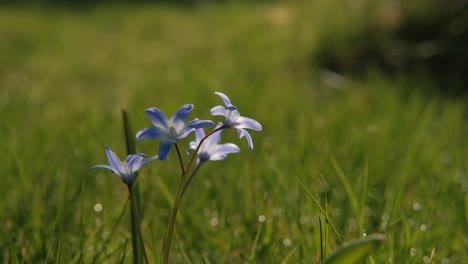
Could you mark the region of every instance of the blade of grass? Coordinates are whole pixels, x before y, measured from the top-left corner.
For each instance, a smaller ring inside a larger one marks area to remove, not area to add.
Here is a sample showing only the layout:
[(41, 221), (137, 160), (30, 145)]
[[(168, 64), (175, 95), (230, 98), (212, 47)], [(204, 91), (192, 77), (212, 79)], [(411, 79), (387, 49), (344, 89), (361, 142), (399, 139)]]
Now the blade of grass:
[(201, 251), (200, 253), (202, 260), (203, 264), (211, 264), (211, 262), (210, 262), (208, 258), (207, 260)]
[[(329, 234), (329, 230), (328, 225), (329, 224), (325, 225), (324, 246), (324, 256), (325, 258), (328, 254), (328, 248)], [(325, 219), (327, 219), (328, 219), (328, 199), (326, 195), (325, 197)], [(326, 220), (326, 224), (327, 223), (329, 222)]]
[(49, 259), (50, 252), (51, 252), (53, 237), (54, 236), (58, 221), (59, 217), (59, 214), (57, 214), (55, 219), (53, 228), (51, 234), (49, 243), (47, 247), (47, 253), (45, 261), (47, 263)]
[(55, 263), (58, 264), (60, 263), (60, 259), (62, 244), (62, 237), (60, 233), (59, 235), (57, 249), (57, 254)]
[(258, 241), (263, 225), (263, 223), (261, 222), (256, 234), (252, 248), (250, 253), (249, 260), (253, 262), (254, 260), (255, 252)]
[[(384, 231), (388, 229), (390, 226), (394, 224), (393, 222), (392, 224), (394, 209), (395, 211), (397, 201), (400, 193), (398, 189), (397, 192), (393, 201), (393, 202), (390, 213), (389, 214), (388, 223), (389, 223), (384, 229)], [(399, 221), (398, 219), (397, 221)]]
[[(117, 231), (118, 227), (120, 224), (126, 211), (126, 209), (128, 206), (130, 202), (128, 199), (127, 201), (123, 206), (121, 212), (118, 217), (116, 222), (112, 228), (107, 238), (110, 242), (111, 241), (113, 236), (114, 236)], [(106, 245), (103, 250), (99, 251), (94, 257), (92, 261), (89, 263), (98, 263), (98, 259), (101, 255), (102, 253), (106, 251), (108, 247)], [(96, 232), (95, 238), (101, 233), (104, 227), (105, 226), (101, 226), (101, 227), (97, 233)], [(101, 263), (103, 261), (102, 259)]]
[(123, 126), (124, 130), (125, 140), (127, 153), (128, 155), (137, 153), (136, 152), (136, 146), (134, 140), (134, 135), (132, 131), (128, 115), (126, 111), (127, 110), (122, 109)]
[(301, 244), (299, 244), (295, 246), (281, 262), (282, 264), (286, 264), (288, 259), (291, 257), (300, 245)]
[(328, 217), (326, 212), (321, 206), (316, 199), (309, 191), (304, 185), (294, 174), (295, 173), (290, 172), (292, 177), (296, 180), (296, 181), (306, 193), (309, 197), (315, 204), (319, 209), (321, 212), (325, 217), (327, 223), (329, 223), (332, 228), (338, 239), (341, 244), (343, 243), (341, 236), (338, 232), (335, 226), (331, 220)]
[(324, 264), (348, 264), (363, 263), (363, 260), (375, 250), (381, 246), (385, 240), (385, 235), (381, 234), (374, 234), (355, 240), (344, 245), (328, 258), (325, 260)]
[(369, 168), (368, 163), (368, 159), (366, 159), (364, 171), (362, 187), (361, 201), (360, 204), (360, 213), (359, 220), (360, 232), (363, 233), (364, 231), (364, 227), (363, 226), (365, 210), (367, 201), (368, 191), (368, 183), (369, 179), (368, 168)]
[(124, 249), (122, 257), (119, 263), (121, 264), (125, 263), (125, 260), (127, 251), (128, 250)]
[(192, 262), (189, 257), (187, 253), (182, 245), (179, 235), (176, 228), (174, 230), (174, 234), (176, 242), (176, 244), (178, 247), (183, 257), (185, 262), (183, 263), (191, 264)]
[[(123, 126), (127, 152), (127, 155), (134, 154), (136, 153), (136, 149), (133, 135), (128, 116), (126, 110), (122, 109)], [(135, 219), (131, 213), (130, 217), (131, 219), (131, 225), (130, 229), (132, 236), (133, 261), (133, 263), (137, 264), (142, 262), (142, 255), (139, 249), (141, 245), (139, 245), (137, 223), (135, 223)], [(139, 208), (140, 208), (140, 204), (139, 189), (137, 184), (133, 189), (136, 205), (136, 209), (141, 218), (142, 218)], [(135, 174), (135, 179), (137, 176)]]
[(343, 171), (336, 160), (332, 155), (330, 159), (330, 160), (334, 169), (338, 176), (346, 192), (350, 202), (355, 215), (359, 216), (360, 212), (359, 211), (359, 204), (356, 196), (351, 185)]
[(323, 242), (324, 244), (323, 237), (323, 230), (322, 221), (320, 217), (319, 218), (319, 223), (320, 245), (320, 261), (323, 262), (324, 258), (324, 249)]
[(465, 206), (465, 221), (468, 222), (468, 193), (466, 193), (465, 196), (464, 200)]

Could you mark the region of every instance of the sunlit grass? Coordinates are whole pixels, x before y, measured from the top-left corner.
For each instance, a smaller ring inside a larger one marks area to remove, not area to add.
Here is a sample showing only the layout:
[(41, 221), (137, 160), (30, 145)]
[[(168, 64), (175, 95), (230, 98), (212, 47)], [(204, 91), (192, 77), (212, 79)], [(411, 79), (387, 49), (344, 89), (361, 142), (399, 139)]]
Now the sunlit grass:
[[(177, 220), (177, 235), (171, 256), (173, 264), (188, 258), (195, 263), (238, 263), (252, 259), (259, 262), (276, 263), (287, 258), (290, 263), (317, 263), (320, 259), (319, 218), (324, 216), (290, 174), (296, 175), (327, 211), (344, 241), (383, 231), (387, 237), (385, 245), (372, 256), (373, 263), (431, 263), (458, 263), (467, 258), (466, 249), (468, 147), (467, 143), (466, 98), (443, 98), (422, 93), (431, 83), (423, 80), (402, 78), (389, 79), (374, 73), (359, 81), (348, 80), (335, 87), (315, 73), (315, 66), (310, 63), (311, 54), (328, 20), (343, 19), (344, 12), (331, 4), (306, 6), (226, 4), (186, 9), (166, 6), (104, 7), (76, 12), (63, 10), (0, 9), (0, 110), (2, 114), (0, 147), (4, 153), (0, 186), (3, 197), (0, 207), (0, 250), (3, 262), (64, 262), (74, 260), (86, 263), (117, 262), (131, 259), (127, 190), (118, 177), (102, 172), (87, 174), (92, 165), (106, 162), (101, 152), (106, 144), (123, 157), (126, 151), (120, 109), (128, 110), (134, 131), (150, 125), (143, 110), (153, 105), (171, 113), (184, 103), (194, 103), (193, 118), (210, 119), (209, 108), (220, 103), (213, 91), (225, 91), (245, 114), (259, 120), (263, 126), (262, 133), (252, 133), (255, 149), (250, 152), (244, 140), (238, 140), (235, 133), (225, 133), (222, 140), (236, 142), (243, 151), (220, 162), (207, 163), (185, 194)], [(142, 226), (150, 259), (158, 260), (179, 174), (175, 152), (169, 160), (148, 166), (138, 178), (142, 204)], [(137, 142), (138, 150), (155, 156), (157, 142)], [(327, 256), (341, 244), (336, 236), (329, 230)]]

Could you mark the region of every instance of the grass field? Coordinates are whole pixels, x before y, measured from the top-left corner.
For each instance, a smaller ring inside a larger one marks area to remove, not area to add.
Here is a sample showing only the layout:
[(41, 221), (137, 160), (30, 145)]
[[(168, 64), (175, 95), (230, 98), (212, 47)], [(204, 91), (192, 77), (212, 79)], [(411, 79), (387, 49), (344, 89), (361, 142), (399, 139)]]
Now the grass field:
[[(104, 146), (108, 146), (122, 157), (126, 153), (120, 109), (128, 110), (134, 131), (151, 125), (143, 110), (155, 106), (170, 114), (185, 102), (196, 105), (190, 118), (221, 120), (210, 116), (209, 108), (222, 103), (213, 91), (221, 91), (229, 95), (242, 114), (258, 120), (263, 126), (263, 132), (252, 132), (255, 149), (249, 150), (244, 139), (239, 140), (234, 132), (224, 133), (223, 141), (239, 144), (242, 153), (230, 155), (225, 161), (206, 163), (184, 197), (177, 220), (177, 235), (171, 257), (172, 263), (192, 262), (231, 263), (278, 263), (291, 253), (287, 263), (320, 263), (320, 221), (328, 235), (325, 254), (329, 255), (341, 245), (340, 239), (324, 224), (324, 217), (292, 176), (297, 177), (328, 211), (344, 242), (373, 233), (384, 233), (387, 239), (384, 245), (369, 258), (368, 263), (462, 263), (467, 261), (468, 233), (468, 130), (466, 97), (450, 98), (423, 92), (433, 85), (427, 78), (387, 77), (373, 71), (359, 80), (343, 79), (318, 73), (311, 59), (319, 38), (328, 29), (345, 31), (359, 20), (360, 11), (331, 1), (316, 1), (312, 4), (227, 4), (185, 8), (160, 5), (131, 7), (123, 6), (105, 6), (75, 11), (64, 9), (0, 8), (0, 86), (1, 136), (0, 147), (4, 152), (0, 181), (1, 201), (0, 206), (0, 254), (2, 263), (116, 263), (131, 260), (130, 222), (127, 190), (118, 177), (104, 170), (87, 172), (92, 165), (106, 163)], [(167, 161), (151, 163), (142, 170), (137, 183), (140, 193), (143, 231), (151, 260), (158, 261), (179, 172), (174, 150)], [(157, 153), (157, 141), (137, 142), (138, 150), (152, 156)], [(184, 147), (192, 138), (180, 142)]]

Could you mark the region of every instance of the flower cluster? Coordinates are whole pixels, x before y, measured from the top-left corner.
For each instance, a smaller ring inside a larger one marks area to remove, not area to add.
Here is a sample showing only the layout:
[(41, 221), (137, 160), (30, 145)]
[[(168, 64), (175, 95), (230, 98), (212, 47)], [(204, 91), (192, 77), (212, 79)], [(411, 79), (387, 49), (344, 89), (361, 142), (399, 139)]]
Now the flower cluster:
[(202, 120), (196, 119), (186, 122), (194, 107), (192, 104), (186, 104), (182, 106), (169, 118), (160, 109), (153, 107), (145, 110), (146, 114), (152, 123), (152, 126), (143, 129), (137, 132), (136, 137), (137, 140), (149, 139), (160, 139), (158, 155), (149, 158), (145, 160), (146, 155), (144, 153), (128, 155), (122, 163), (115, 153), (106, 147), (106, 152), (109, 165), (95, 165), (90, 169), (99, 168), (105, 168), (120, 176), (123, 182), (130, 186), (134, 181), (135, 174), (139, 169), (151, 161), (158, 159), (162, 161), (168, 158), (171, 148), (181, 139), (185, 138), (194, 131), (195, 133), (195, 140), (189, 143), (189, 149), (188, 153), (197, 155), (197, 164), (200, 165), (207, 161), (213, 161), (224, 160), (228, 154), (240, 152), (240, 148), (236, 145), (232, 143), (219, 144), (222, 130), (232, 128), (237, 130), (239, 138), (245, 137), (250, 148), (253, 149), (253, 144), (252, 139), (249, 133), (246, 129), (250, 129), (256, 131), (261, 131), (262, 127), (260, 123), (253, 119), (241, 116), (236, 106), (232, 104), (228, 96), (220, 92), (215, 92), (222, 100), (225, 106), (219, 105), (212, 108), (210, 112), (214, 116), (223, 116), (224, 120), (218, 123), (212, 131), (205, 135), (204, 128), (215, 126), (212, 120)]
[[(159, 109), (154, 107), (146, 109), (146, 113), (153, 125), (137, 132), (136, 140), (151, 139), (160, 139), (158, 155), (145, 159), (146, 155), (141, 153), (128, 155), (122, 163), (118, 157), (113, 151), (106, 147), (106, 152), (109, 165), (95, 165), (90, 169), (99, 168), (108, 169), (119, 176), (128, 187), (132, 208), (133, 219), (137, 223), (138, 231), (145, 261), (148, 264), (149, 260), (145, 250), (143, 236), (141, 229), (135, 197), (132, 187), (135, 179), (136, 172), (145, 165), (157, 158), (162, 161), (168, 159), (171, 148), (175, 146), (180, 164), (182, 173), (173, 205), (161, 255), (161, 262), (165, 264), (169, 262), (170, 247), (178, 209), (182, 198), (188, 186), (198, 171), (202, 164), (208, 161), (215, 161), (224, 160), (228, 154), (240, 152), (240, 148), (232, 143), (220, 144), (222, 130), (236, 128), (239, 138), (246, 137), (249, 148), (253, 149), (252, 139), (247, 129), (258, 131), (262, 130), (261, 124), (253, 119), (241, 116), (236, 106), (231, 103), (229, 97), (222, 93), (215, 92), (223, 101), (225, 106), (219, 105), (211, 108), (211, 114), (215, 116), (223, 116), (224, 120), (218, 123), (211, 132), (205, 134), (204, 128), (215, 126), (213, 121), (196, 119), (185, 122), (195, 106), (188, 104), (183, 105), (169, 118)], [(178, 144), (179, 140), (187, 137), (191, 132), (195, 132), (195, 140), (190, 142), (187, 152), (190, 156), (189, 163), (185, 166)], [(191, 167), (195, 162), (196, 157), (196, 164), (194, 168)], [(132, 234), (137, 233), (132, 229)]]

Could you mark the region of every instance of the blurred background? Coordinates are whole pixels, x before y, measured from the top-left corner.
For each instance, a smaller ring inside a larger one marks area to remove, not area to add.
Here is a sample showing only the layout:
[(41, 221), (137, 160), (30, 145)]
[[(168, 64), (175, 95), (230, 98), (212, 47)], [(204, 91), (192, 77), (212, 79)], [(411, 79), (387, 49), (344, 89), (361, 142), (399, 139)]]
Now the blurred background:
[[(290, 254), (290, 263), (319, 263), (321, 214), (291, 176), (296, 175), (328, 211), (346, 241), (379, 231), (387, 235), (387, 244), (372, 256), (371, 263), (460, 263), (467, 259), (468, 187), (467, 101), (468, 31), (468, 2), (463, 0), (400, 0), (234, 1), (225, 0), (97, 1), (20, 0), (0, 2), (0, 149), (4, 152), (0, 174), (0, 259), (5, 263), (69, 262), (110, 263), (129, 259), (131, 249), (126, 204), (126, 189), (117, 177), (104, 171), (87, 173), (92, 165), (106, 163), (104, 146), (109, 146), (121, 157), (126, 156), (120, 110), (128, 110), (134, 131), (151, 125), (143, 110), (154, 105), (170, 115), (183, 103), (193, 103), (196, 107), (190, 118), (210, 119), (209, 108), (222, 103), (213, 91), (226, 92), (243, 115), (262, 122), (263, 132), (251, 132), (256, 147), (252, 150), (233, 133), (223, 134), (223, 141), (237, 143), (243, 152), (222, 162), (209, 163), (195, 179), (182, 204), (178, 225), (179, 238), (172, 257), (175, 264), (190, 260), (199, 263), (236, 263), (247, 261), (255, 243), (254, 260), (277, 263)], [(159, 162), (143, 170), (140, 179), (144, 231), (151, 249), (150, 258), (157, 260), (177, 179), (176, 157), (172, 156), (167, 162)], [(153, 156), (157, 148), (157, 141), (137, 142), (138, 150)], [(339, 239), (330, 233), (329, 253), (340, 245)], [(262, 233), (257, 244), (253, 241), (260, 225)]]
[[(467, 62), (466, 48), (468, 16), (466, 0), (451, 0), (447, 1), (437, 0), (426, 1), (422, 0), (387, 0), (371, 1), (359, 0), (328, 4), (337, 15), (331, 21), (327, 20), (319, 30), (320, 39), (315, 42), (316, 47), (309, 54), (311, 67), (324, 68), (340, 74), (351, 74), (361, 76), (371, 69), (376, 69), (392, 76), (400, 74), (426, 76), (435, 81), (443, 92), (451, 94), (458, 94), (466, 91), (466, 75), (463, 70)], [(159, 0), (151, 1), (143, 0), (127, 1), (123, 0), (83, 1), (41, 0), (3, 1), (3, 6), (11, 8), (33, 7), (43, 9), (59, 9), (84, 12), (107, 6), (138, 6), (154, 4), (190, 9), (196, 9), (208, 5), (232, 4), (236, 3), (262, 5), (274, 4), (314, 6), (306, 1), (290, 1), (272, 0), (253, 1), (205, 0)], [(308, 15), (314, 15), (304, 10), (300, 13), (277, 10), (279, 14), (273, 14), (271, 19), (277, 23), (288, 23), (299, 18), (306, 20)], [(309, 23), (315, 23), (314, 18), (309, 17)], [(306, 28), (307, 23), (301, 25)]]

